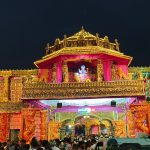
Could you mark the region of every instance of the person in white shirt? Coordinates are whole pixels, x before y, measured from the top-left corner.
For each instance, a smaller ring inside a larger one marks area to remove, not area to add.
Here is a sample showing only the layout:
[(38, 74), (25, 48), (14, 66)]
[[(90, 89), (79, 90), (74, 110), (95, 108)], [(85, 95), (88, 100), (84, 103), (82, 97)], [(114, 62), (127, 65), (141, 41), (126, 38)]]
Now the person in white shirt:
[(57, 147), (55, 146), (52, 146), (51, 149), (54, 150), (61, 150)]
[(92, 147), (91, 145), (90, 150), (95, 150), (96, 145), (96, 141), (97, 140), (93, 139), (92, 139), (91, 143), (92, 141)]

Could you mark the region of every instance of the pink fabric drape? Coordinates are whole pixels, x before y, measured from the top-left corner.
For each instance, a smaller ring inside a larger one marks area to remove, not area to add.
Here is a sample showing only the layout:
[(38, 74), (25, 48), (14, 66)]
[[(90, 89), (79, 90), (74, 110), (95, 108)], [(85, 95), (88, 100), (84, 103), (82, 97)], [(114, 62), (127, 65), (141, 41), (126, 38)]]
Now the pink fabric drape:
[(62, 64), (63, 63), (59, 62), (57, 64), (57, 83), (61, 83), (62, 81)]
[(52, 68), (50, 68), (49, 71), (48, 83), (52, 82)]
[(103, 61), (103, 65), (104, 75), (104, 80), (107, 81), (111, 81), (111, 65), (110, 61)]

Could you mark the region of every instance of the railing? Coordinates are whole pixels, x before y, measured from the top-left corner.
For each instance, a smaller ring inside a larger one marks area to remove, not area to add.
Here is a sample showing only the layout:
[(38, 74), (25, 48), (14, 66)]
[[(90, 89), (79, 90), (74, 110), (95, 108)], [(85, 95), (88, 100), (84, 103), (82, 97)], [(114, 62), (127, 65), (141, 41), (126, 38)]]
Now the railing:
[(121, 81), (99, 82), (79, 83), (75, 82), (69, 83), (60, 83), (62, 84), (53, 83), (47, 84), (42, 82), (24, 83), (23, 88), (23, 94), (22, 99), (55, 99), (72, 98), (76, 98), (95, 97), (120, 97), (139, 96), (144, 96), (145, 94), (145, 90), (144, 81), (142, 80), (123, 80)]
[(97, 44), (96, 40), (85, 39), (83, 40), (77, 40), (71, 41), (67, 41), (66, 45), (64, 46), (62, 41), (58, 44), (52, 45), (54, 46), (48, 47), (46, 49), (46, 55), (47, 55), (53, 52), (61, 49), (65, 47), (79, 47), (94, 46), (98, 46), (109, 49), (113, 50), (118, 51), (116, 44), (117, 43), (104, 42), (102, 39), (97, 42), (100, 44)]

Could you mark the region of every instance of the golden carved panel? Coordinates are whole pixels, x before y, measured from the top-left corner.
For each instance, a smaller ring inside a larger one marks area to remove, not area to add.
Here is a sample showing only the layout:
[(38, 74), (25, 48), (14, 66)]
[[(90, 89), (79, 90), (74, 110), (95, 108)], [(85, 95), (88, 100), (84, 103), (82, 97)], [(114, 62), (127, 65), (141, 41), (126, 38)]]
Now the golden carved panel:
[(59, 138), (59, 128), (61, 127), (61, 123), (60, 122), (50, 121), (48, 125), (48, 140), (60, 139)]
[(147, 112), (149, 107), (148, 103), (145, 103), (141, 104), (131, 104), (130, 107), (130, 111), (133, 112), (140, 111), (144, 112), (142, 111), (146, 112)]
[(10, 95), (11, 101), (15, 101), (19, 102), (21, 100), (22, 94), (22, 78), (20, 77), (13, 77), (15, 78), (11, 78), (10, 87)]
[(17, 102), (21, 100), (22, 94), (22, 77), (27, 76), (27, 77), (29, 76), (33, 77), (31, 76), (39, 74), (38, 73), (38, 69), (33, 69), (35, 70), (0, 70), (0, 102), (8, 102), (10, 100)]
[(128, 137), (133, 138), (135, 138), (135, 129), (134, 118), (134, 114), (129, 110), (127, 113), (128, 123), (127, 127), (128, 125), (128, 131), (127, 134), (128, 132)]
[(0, 80), (0, 102), (4, 101), (3, 100), (4, 94), (4, 80)]
[(119, 121), (112, 121), (113, 125), (115, 128), (115, 137), (124, 138), (127, 136), (126, 133), (126, 125), (125, 121), (121, 121), (123, 120)]
[(79, 83), (66, 83), (56, 84), (36, 83), (25, 83), (23, 87), (23, 92), (22, 99), (41, 99), (46, 98), (44, 99), (57, 98), (72, 98), (97, 97), (124, 96), (143, 96), (145, 95), (144, 88), (144, 81), (140, 80), (133, 81), (123, 80), (125, 81), (119, 81), (103, 82), (99, 82)]
[[(134, 125), (136, 130), (142, 132), (147, 133), (148, 135), (149, 131), (149, 107), (150, 107), (149, 103), (144, 102), (146, 103), (135, 104), (131, 104), (130, 107), (130, 111), (132, 116), (134, 116), (131, 118), (134, 118)], [(133, 124), (133, 121), (132, 122)]]

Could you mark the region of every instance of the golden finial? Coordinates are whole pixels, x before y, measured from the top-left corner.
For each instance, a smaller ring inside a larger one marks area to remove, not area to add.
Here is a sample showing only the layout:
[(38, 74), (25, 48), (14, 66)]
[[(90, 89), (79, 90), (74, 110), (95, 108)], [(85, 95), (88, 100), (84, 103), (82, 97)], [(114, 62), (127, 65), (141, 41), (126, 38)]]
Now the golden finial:
[(109, 40), (108, 36), (105, 36), (104, 38), (104, 42), (109, 42)]
[(121, 44), (119, 44), (117, 39), (115, 39), (116, 49), (118, 51), (120, 51), (119, 45)]
[(98, 46), (99, 44), (99, 33), (96, 33), (96, 42)]
[(99, 33), (96, 33), (96, 37), (99, 38)]
[(60, 39), (58, 38), (57, 37), (55, 41), (55, 45), (61, 44), (60, 43)]
[(46, 50), (46, 54), (48, 54), (50, 45), (49, 44), (48, 42), (46, 45), (46, 49), (45, 47)]
[(68, 38), (67, 37), (66, 33), (64, 36), (64, 39)]
[(64, 35), (63, 44), (65, 48), (67, 44), (67, 35)]
[(48, 50), (50, 45), (48, 42), (46, 46), (47, 48)]
[(84, 27), (82, 26), (81, 30), (84, 30)]
[(84, 33), (85, 31), (84, 27), (82, 26), (81, 28), (81, 32)]

